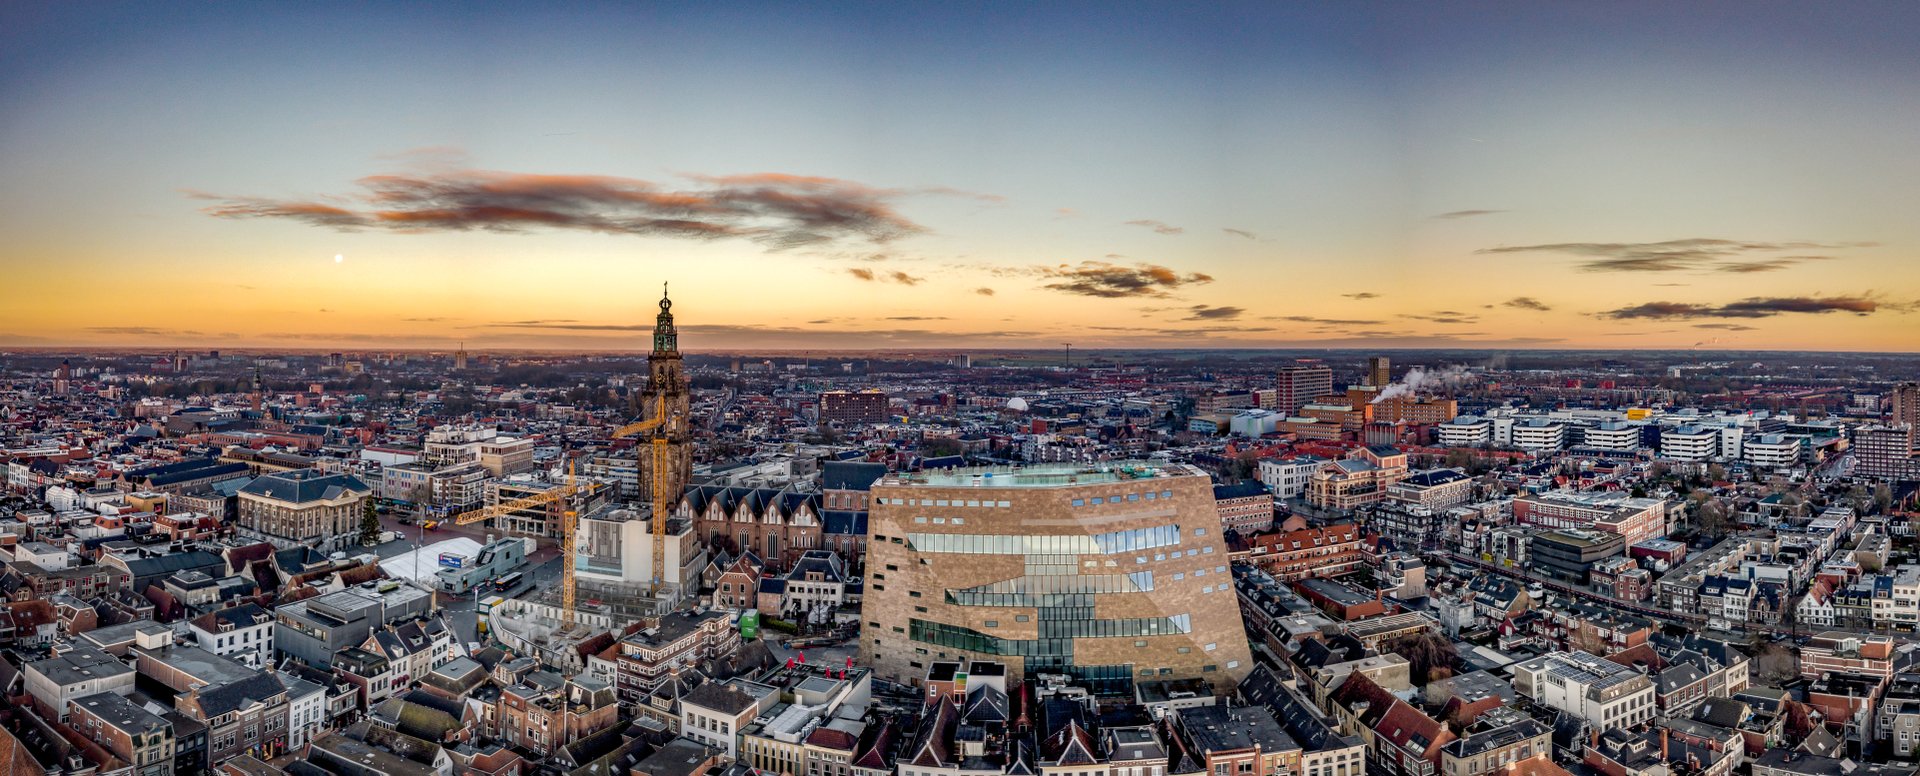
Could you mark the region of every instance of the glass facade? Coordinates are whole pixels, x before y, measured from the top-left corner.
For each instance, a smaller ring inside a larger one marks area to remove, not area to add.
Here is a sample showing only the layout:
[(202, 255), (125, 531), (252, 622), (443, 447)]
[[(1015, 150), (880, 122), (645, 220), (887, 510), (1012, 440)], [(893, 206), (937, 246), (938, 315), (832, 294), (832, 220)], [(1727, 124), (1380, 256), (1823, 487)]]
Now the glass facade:
[(908, 544), (917, 551), (931, 553), (1012, 555), (1064, 555), (1115, 554), (1180, 544), (1179, 526), (1168, 525), (1088, 535), (1055, 535), (1025, 536), (931, 533), (908, 533)]

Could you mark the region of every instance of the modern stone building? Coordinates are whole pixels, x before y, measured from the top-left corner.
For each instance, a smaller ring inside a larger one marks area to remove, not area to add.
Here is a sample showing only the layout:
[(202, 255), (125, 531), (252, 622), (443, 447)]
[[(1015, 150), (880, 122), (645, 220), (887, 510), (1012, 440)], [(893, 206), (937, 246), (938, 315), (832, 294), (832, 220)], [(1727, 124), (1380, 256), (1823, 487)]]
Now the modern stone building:
[(988, 660), (1006, 663), (1014, 680), (1028, 672), (1067, 673), (1101, 693), (1130, 693), (1134, 680), (1204, 678), (1215, 688), (1232, 688), (1251, 668), (1209, 476), (1187, 465), (1118, 462), (1092, 465), (1057, 463), (1016, 468), (960, 469), (888, 475), (873, 484), (861, 657), (882, 678), (905, 683), (919, 682), (933, 661)]
[(262, 476), (240, 490), (238, 531), (244, 537), (268, 542), (280, 548), (311, 546), (331, 550), (344, 548), (359, 541), (358, 525), (362, 515), (362, 503), (373, 490), (354, 475), (307, 469), (273, 473)]

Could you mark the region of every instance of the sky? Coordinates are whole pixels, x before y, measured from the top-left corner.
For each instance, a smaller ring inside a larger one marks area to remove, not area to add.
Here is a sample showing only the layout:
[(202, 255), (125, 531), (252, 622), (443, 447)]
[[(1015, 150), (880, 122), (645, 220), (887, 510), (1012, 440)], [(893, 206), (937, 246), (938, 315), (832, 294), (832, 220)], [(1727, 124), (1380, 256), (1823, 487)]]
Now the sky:
[(367, 4), (86, 2), (0, 5), (0, 347), (409, 348), (644, 350), (663, 283), (670, 283), (685, 350), (1076, 347), (1607, 348), (1920, 351), (1920, 56), (1920, 5), (1909, 3), (1381, 3)]

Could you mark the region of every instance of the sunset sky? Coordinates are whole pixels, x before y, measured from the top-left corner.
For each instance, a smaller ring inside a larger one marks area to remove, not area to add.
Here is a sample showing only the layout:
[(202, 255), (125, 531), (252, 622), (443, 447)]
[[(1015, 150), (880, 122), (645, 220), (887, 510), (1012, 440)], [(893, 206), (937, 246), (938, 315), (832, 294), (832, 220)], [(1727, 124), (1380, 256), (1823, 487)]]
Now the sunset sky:
[(1139, 4), (1042, 2), (821, 4), (513, 5), (10, 3), (0, 9), (0, 346), (643, 349), (662, 282), (670, 281), (686, 349), (1114, 347), (1634, 347), (1920, 351), (1920, 3), (1357, 3)]

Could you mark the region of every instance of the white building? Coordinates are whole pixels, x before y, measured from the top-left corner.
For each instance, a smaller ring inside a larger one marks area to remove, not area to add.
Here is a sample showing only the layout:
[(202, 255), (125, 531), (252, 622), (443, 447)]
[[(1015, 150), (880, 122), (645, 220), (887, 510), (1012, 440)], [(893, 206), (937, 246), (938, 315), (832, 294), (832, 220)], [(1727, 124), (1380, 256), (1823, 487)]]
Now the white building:
[(1229, 424), (1231, 433), (1245, 437), (1256, 438), (1277, 430), (1278, 425), (1285, 417), (1279, 413), (1263, 409), (1253, 409), (1240, 412), (1232, 417)]
[(1534, 452), (1556, 451), (1565, 448), (1567, 437), (1567, 428), (1565, 424), (1558, 421), (1535, 418), (1516, 423), (1511, 428), (1511, 444), (1522, 449)]
[(1513, 689), (1543, 705), (1573, 714), (1600, 730), (1626, 729), (1650, 721), (1656, 712), (1654, 684), (1644, 673), (1583, 651), (1550, 653), (1513, 666)]
[(288, 693), (288, 742), (290, 751), (298, 751), (310, 741), (329, 728), (328, 719), (328, 701), (326, 689), (318, 684), (310, 682), (288, 673), (277, 674)]
[(1484, 417), (1463, 415), (1436, 426), (1436, 438), (1440, 445), (1450, 447), (1477, 447), (1489, 444), (1493, 441), (1493, 423)]
[(1772, 468), (1785, 468), (1795, 466), (1800, 462), (1803, 437), (1774, 434), (1766, 434), (1749, 438), (1745, 443), (1742, 456), (1747, 462), (1759, 467)]
[(189, 628), (202, 649), (255, 668), (264, 668), (274, 663), (274, 615), (257, 604), (249, 602), (241, 605), (209, 612), (189, 621)]
[(1608, 422), (1585, 429), (1582, 446), (1602, 450), (1625, 452), (1634, 451), (1640, 449), (1640, 426), (1632, 424), (1616, 422)]
[(1681, 426), (1664, 429), (1661, 434), (1660, 455), (1665, 458), (1681, 461), (1705, 461), (1719, 455), (1721, 435), (1716, 430), (1703, 428), (1696, 426)]
[[(576, 534), (576, 578), (582, 582), (609, 585), (646, 586), (655, 579), (653, 541), (650, 518), (639, 511), (628, 509), (603, 509), (581, 517)], [(705, 555), (700, 543), (693, 538), (690, 520), (668, 520), (664, 541), (665, 573), (661, 576), (665, 588), (659, 595), (676, 598), (692, 584), (697, 590), (698, 580), (688, 578), (690, 573), (696, 577)], [(813, 518), (811, 514), (798, 512), (791, 517), (796, 525)]]
[(1326, 459), (1309, 456), (1304, 456), (1290, 460), (1264, 459), (1259, 461), (1258, 480), (1269, 488), (1275, 499), (1297, 499), (1303, 496), (1313, 473), (1326, 463)]

